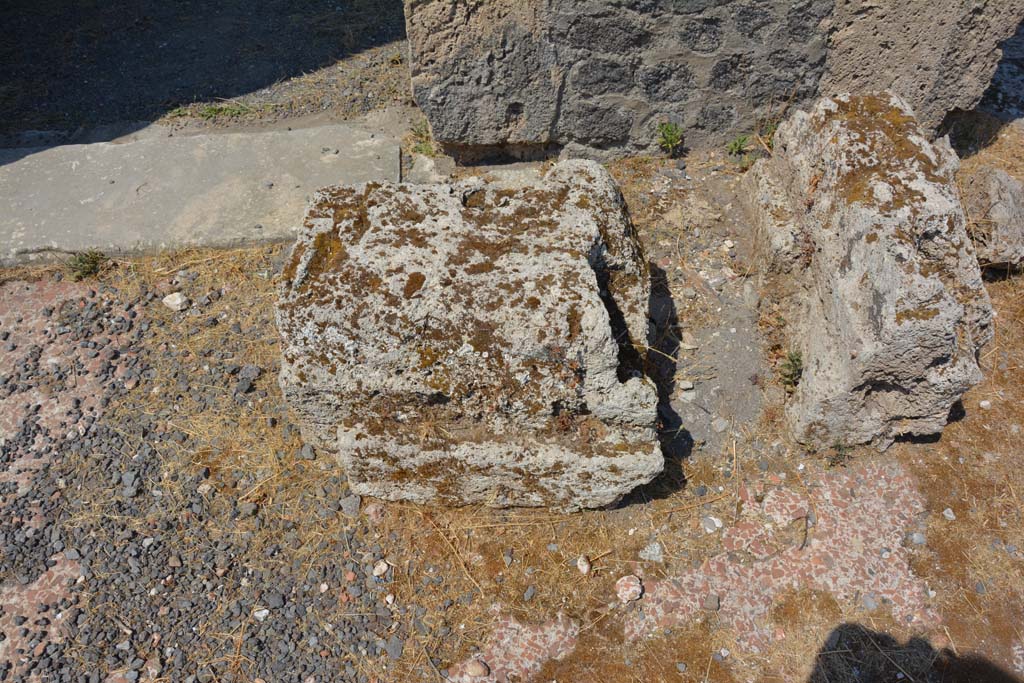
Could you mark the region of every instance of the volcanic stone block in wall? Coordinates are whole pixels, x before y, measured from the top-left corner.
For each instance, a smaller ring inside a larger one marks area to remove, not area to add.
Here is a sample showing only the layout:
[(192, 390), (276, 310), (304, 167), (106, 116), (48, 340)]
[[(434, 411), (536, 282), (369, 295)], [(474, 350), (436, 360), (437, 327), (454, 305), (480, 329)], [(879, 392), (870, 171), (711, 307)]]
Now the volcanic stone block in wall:
[(920, 125), (928, 131), (936, 130), (948, 113), (956, 109), (971, 110), (989, 87), (1002, 55), (1000, 44), (1014, 35), (1024, 18), (1024, 0), (889, 0), (867, 3), (862, 0), (836, 0), (827, 66), (821, 85), (822, 94), (891, 90), (903, 97), (915, 111)]
[(939, 433), (962, 394), (982, 379), (977, 360), (979, 349), (992, 337), (992, 311), (969, 236), (955, 176), (959, 161), (946, 140), (931, 144), (906, 103), (889, 94), (822, 98), (810, 113), (798, 112), (777, 130), (774, 156), (757, 163), (744, 181), (769, 285), (768, 291), (781, 301), (788, 326), (783, 332), (785, 348), (802, 354), (803, 372), (786, 408), (789, 423), (799, 441), (822, 446), (874, 443), (882, 448), (901, 436)]
[(962, 178), (965, 205), (970, 223), (970, 234), (974, 242), (980, 263), (984, 266), (1019, 266), (1024, 263), (1024, 185), (1001, 169), (982, 167)]
[(393, 500), (500, 506), (552, 506), (567, 510), (608, 505), (657, 475), (664, 467), (656, 432), (656, 387), (642, 375), (641, 355), (647, 341), (649, 280), (646, 262), (616, 185), (604, 169), (593, 162), (573, 161), (556, 165), (544, 176), (521, 174), (485, 182), (476, 178), (453, 185), (370, 185), (322, 190), (314, 199), (286, 270), (276, 314), (284, 348), (280, 383), (308, 441), (337, 454), (355, 492)]

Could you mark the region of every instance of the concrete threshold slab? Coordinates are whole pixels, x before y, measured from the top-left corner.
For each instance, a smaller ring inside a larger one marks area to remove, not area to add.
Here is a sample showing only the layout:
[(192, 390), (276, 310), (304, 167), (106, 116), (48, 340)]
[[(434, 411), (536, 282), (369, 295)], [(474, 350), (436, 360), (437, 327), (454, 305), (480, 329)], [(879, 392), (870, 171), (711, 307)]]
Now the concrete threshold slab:
[(0, 265), (8, 266), (93, 248), (114, 254), (142, 253), (198, 246), (221, 247), (254, 242), (291, 239), (313, 191), (328, 185), (400, 180), (400, 153), (398, 139), (355, 126), (334, 124), (296, 130), (180, 136), (143, 137), (127, 142), (68, 145), (42, 149), (0, 149)]

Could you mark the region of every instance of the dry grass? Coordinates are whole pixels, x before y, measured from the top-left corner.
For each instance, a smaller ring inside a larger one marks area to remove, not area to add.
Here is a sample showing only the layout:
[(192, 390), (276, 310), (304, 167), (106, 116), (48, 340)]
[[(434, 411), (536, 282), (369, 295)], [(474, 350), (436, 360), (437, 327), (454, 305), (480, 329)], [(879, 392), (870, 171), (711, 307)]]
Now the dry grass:
[(1002, 169), (1024, 183), (1024, 156), (1020, 153), (1024, 146), (1024, 132), (1020, 125), (1007, 125), (1004, 121), (984, 113), (972, 112), (960, 115), (954, 119), (949, 131), (955, 145), (963, 158), (961, 172), (970, 175), (980, 166), (994, 166)]
[[(732, 683), (737, 680), (730, 669), (732, 663), (719, 662), (712, 657), (719, 648), (733, 646), (727, 634), (717, 630), (713, 616), (706, 620), (655, 638), (628, 645), (623, 645), (621, 635), (613, 622), (605, 621), (596, 628), (582, 633), (574, 655), (565, 660), (548, 662), (537, 677), (538, 681), (602, 681), (627, 683), (670, 682)], [(678, 667), (679, 662), (685, 665), (685, 671), (681, 672)]]
[[(986, 380), (964, 398), (967, 417), (948, 426), (938, 444), (925, 446), (902, 444), (893, 453), (914, 472), (928, 500), (928, 547), (916, 554), (914, 569), (937, 591), (941, 609), (949, 624), (949, 637), (960, 651), (975, 650), (1006, 659), (1012, 642), (1024, 643), (1024, 632), (1020, 615), (1024, 613), (1024, 562), (1013, 558), (1004, 550), (1008, 544), (1024, 550), (1024, 471), (1021, 467), (1021, 431), (1024, 427), (1024, 279), (1016, 278), (988, 284), (997, 314), (995, 339), (981, 355)], [(951, 522), (941, 515), (948, 506), (957, 518)], [(991, 401), (990, 411), (979, 408), (982, 400)], [(978, 582), (984, 583), (984, 594), (978, 591)]]
[[(760, 422), (744, 428), (744, 439), (716, 454), (705, 454), (682, 465), (686, 489), (676, 480), (655, 499), (621, 509), (561, 515), (541, 510), (448, 509), (389, 503), (380, 524), (357, 523), (356, 533), (383, 546), (396, 578), (389, 588), (397, 604), (426, 606), (426, 636), (410, 627), (405, 657), (394, 665), (364, 659), (355, 663), (361, 670), (384, 681), (440, 680), (429, 658), (438, 656), (444, 666), (460, 660), (489, 637), (496, 603), (524, 622), (541, 622), (563, 611), (584, 624), (578, 650), (561, 662), (549, 662), (539, 679), (566, 681), (731, 681), (733, 676), (769, 681), (854, 681), (853, 665), (860, 660), (862, 670), (899, 671), (918, 681), (948, 645), (960, 653), (977, 650), (1006, 661), (1011, 640), (1024, 640), (1020, 627), (1024, 565), (992, 545), (993, 538), (1024, 548), (1024, 471), (1019, 465), (1021, 436), (1013, 427), (1024, 423), (1024, 279), (993, 282), (989, 288), (998, 313), (996, 339), (985, 351), (986, 381), (967, 396), (968, 417), (950, 426), (938, 444), (899, 444), (891, 453), (917, 476), (929, 502), (929, 545), (913, 551), (915, 569), (937, 593), (949, 633), (932, 633), (926, 649), (882, 610), (866, 617), (867, 631), (848, 631), (841, 647), (825, 647), (831, 629), (866, 616), (854, 605), (838, 604), (826, 595), (796, 593), (778, 601), (771, 619), (784, 635), (766, 654), (742, 656), (714, 617), (638, 645), (624, 646), (620, 624), (606, 614), (615, 579), (641, 567), (651, 579), (695, 566), (720, 550), (717, 536), (699, 533), (699, 517), (713, 513), (729, 525), (737, 516), (736, 482), (761, 477), (756, 460), (767, 460), (771, 471), (800, 482), (798, 463), (809, 456), (783, 437), (781, 406), (770, 402)], [(273, 325), (274, 269), (281, 247), (264, 247), (226, 252), (197, 252), (119, 261), (100, 277), (126, 293), (159, 287), (183, 267), (200, 274), (190, 288), (197, 293), (230, 285), (230, 293), (204, 310), (204, 317), (223, 316), (222, 325), (182, 336), (163, 307), (150, 307), (150, 316), (165, 316), (155, 343), (198, 361), (209, 349), (221, 349), (224, 330), (234, 320), (256, 334), (247, 338), (236, 362), (261, 365), (269, 379), (260, 383), (268, 397), (249, 406), (236, 404), (227, 388), (212, 410), (202, 409), (187, 397), (171, 406), (158, 391), (147, 396), (146, 409), (197, 439), (199, 449), (164, 448), (160, 488), (169, 499), (184, 500), (189, 493), (176, 487), (207, 467), (218, 493), (206, 518), (182, 522), (204, 524), (211, 539), (252, 533), (248, 552), (239, 561), (254, 569), (298, 559), (305, 566), (332, 560), (333, 544), (352, 523), (341, 515), (314, 516), (325, 481), (339, 474), (331, 462), (294, 460), (300, 437), (283, 429), (284, 405), (275, 381), (279, 349)], [(663, 219), (670, 206), (659, 199), (642, 199), (643, 179), (666, 162), (659, 160), (630, 160), (615, 169), (644, 239), (670, 255), (686, 228)], [(208, 633), (213, 644), (206, 658), (233, 652), (239, 673), (248, 670), (241, 650), (243, 633)], [(285, 525), (299, 534), (298, 555), (285, 559), (268, 558), (265, 552)], [(259, 502), (266, 524), (234, 520), (229, 507), (234, 499)], [(638, 562), (637, 554), (655, 534), (665, 549), (665, 565)], [(175, 381), (169, 356), (153, 353), (158, 386), (172, 386)], [(99, 497), (79, 512), (75, 524), (111, 512)], [(691, 324), (713, 324), (712, 310), (681, 310)], [(574, 566), (580, 554), (593, 558), (594, 573), (583, 577)], [(248, 472), (255, 483), (241, 491), (234, 489), (233, 471)], [(734, 652), (725, 667), (712, 659), (712, 653), (723, 646)], [(124, 519), (123, 524), (145, 534), (147, 519)], [(45, 275), (52, 267), (21, 270), (20, 277)], [(940, 513), (953, 506), (958, 520), (949, 524)], [(992, 411), (978, 410), (981, 399), (992, 401)], [(979, 579), (987, 584), (984, 596), (974, 589)], [(531, 601), (523, 600), (529, 585), (537, 590)], [(702, 499), (692, 491), (700, 485), (709, 491)], [(685, 676), (676, 671), (677, 661), (688, 664)], [(867, 450), (853, 450), (852, 459), (868, 456)], [(781, 442), (775, 450), (753, 446)], [(451, 635), (440, 636), (440, 626), (451, 627)], [(188, 378), (198, 386), (202, 374)]]
[[(272, 261), (281, 247), (221, 252), (186, 252), (170, 256), (119, 261), (119, 267), (105, 274), (102, 281), (119, 289), (125, 297), (137, 296), (144, 286), (158, 292), (179, 269), (189, 268), (201, 274), (189, 289), (203, 293), (229, 285), (232, 292), (205, 310), (205, 317), (223, 317), (223, 324), (211, 328), (196, 324), (197, 334), (184, 335), (168, 309), (158, 305), (148, 307), (149, 318), (165, 323), (153, 327), (157, 332), (150, 361), (156, 375), (144, 397), (114, 407), (112, 424), (130, 421), (141, 411), (190, 436), (199, 447), (184, 447), (166, 442), (156, 449), (162, 466), (158, 481), (152, 484), (161, 491), (163, 508), (185, 510), (178, 524), (201, 525), (204, 533), (194, 538), (236, 541), (252, 531), (246, 554), (236, 560), (247, 569), (263, 569), (274, 563), (290, 563), (293, 557), (282, 559), (266, 558), (266, 549), (273, 544), (281, 526), (290, 522), (304, 530), (298, 558), (309, 567), (325, 552), (320, 540), (337, 538), (345, 521), (337, 517), (321, 519), (309, 514), (316, 507), (315, 492), (331, 471), (291, 459), (300, 444), (297, 434), (286, 434), (267, 419), (280, 416), (280, 396), (273, 380), (264, 383), (270, 391), (268, 398), (249, 407), (234, 403), (229, 389), (201, 376), (189, 376), (190, 385), (221, 393), (211, 410), (194, 402), (186, 391), (181, 400), (169, 405), (165, 396), (177, 381), (174, 373), (185, 368), (171, 364), (172, 357), (182, 361), (183, 366), (200, 365), (207, 351), (225, 348), (223, 338), (229, 322), (240, 322), (245, 330), (258, 330), (261, 334), (246, 339), (237, 362), (257, 364), (272, 376), (278, 365), (278, 349), (269, 303), (272, 299)], [(207, 515), (197, 519), (190, 514), (186, 502), (194, 493), (183, 488), (207, 467), (212, 487)], [(113, 499), (96, 495), (69, 520), (71, 526), (94, 527), (99, 518), (113, 519)], [(257, 502), (278, 518), (261, 533), (254, 520), (235, 520), (232, 507), (235, 500)], [(217, 634), (201, 623), (198, 629), (208, 631), (210, 650), (194, 657), (202, 663), (218, 659), (238, 647), (224, 645), (228, 640), (240, 643), (241, 634)], [(144, 536), (152, 534), (152, 518), (117, 518), (118, 525)], [(258, 483), (244, 490), (235, 490), (232, 472), (245, 471)], [(196, 544), (179, 549), (184, 556), (208, 550)], [(225, 607), (238, 597), (230, 587), (218, 605)], [(121, 455), (124, 469), (129, 469), (134, 447)], [(65, 466), (74, 472), (77, 463), (70, 461)], [(216, 623), (220, 614), (215, 612), (208, 623)], [(92, 606), (101, 611), (111, 611), (100, 605)], [(244, 661), (235, 662), (244, 671)], [(246, 302), (262, 302), (250, 307)], [(163, 348), (175, 353), (159, 353)]]
[[(698, 329), (712, 326), (719, 319), (713, 304), (715, 297), (708, 291), (703, 279), (696, 274), (697, 265), (690, 263), (687, 246), (695, 229), (708, 230), (713, 212), (712, 207), (699, 204), (702, 199), (695, 193), (674, 191), (661, 194), (651, 194), (652, 183), (660, 173), (674, 167), (675, 160), (652, 157), (631, 157), (609, 163), (607, 168), (618, 184), (629, 208), (630, 216), (645, 247), (647, 259), (666, 271), (666, 276), (673, 290), (678, 318), (687, 329)], [(716, 159), (705, 155), (691, 155), (686, 159), (688, 172), (696, 174), (718, 166)], [(691, 287), (702, 294), (692, 299), (683, 299), (678, 292), (685, 286)], [(681, 270), (681, 278), (674, 272), (677, 265)]]
[[(167, 281), (184, 268), (199, 275), (187, 288), (192, 297), (229, 285), (229, 293), (204, 309), (202, 318), (219, 317), (222, 324), (208, 328), (190, 321), (174, 323), (174, 314), (160, 305), (150, 306), (147, 315), (160, 322), (150, 361), (156, 373), (140, 409), (193, 437), (188, 448), (170, 445), (157, 450), (162, 462), (158, 485), (169, 509), (184, 509), (193, 492), (184, 487), (206, 468), (214, 491), (203, 519), (181, 519), (180, 524), (203, 524), (203, 538), (231, 540), (249, 534), (247, 552), (235, 561), (251, 570), (281, 570), (298, 558), (306, 568), (332, 558), (324, 556), (351, 523), (340, 514), (321, 518), (309, 512), (328, 502), (317, 498), (326, 480), (339, 474), (325, 458), (310, 463), (293, 458), (301, 443), (297, 432), (284, 432), (284, 403), (274, 380), (279, 364), (278, 340), (273, 326), (274, 264), (282, 248), (272, 246), (223, 252), (195, 251), (166, 256), (121, 260), (102, 275), (102, 284), (112, 285), (129, 298), (147, 290), (171, 291)], [(364, 660), (357, 663), (361, 669), (384, 680), (418, 680), (433, 677), (427, 656), (453, 664), (487, 639), (494, 617), (489, 607), (497, 602), (524, 622), (540, 622), (563, 611), (586, 622), (603, 609), (617, 577), (635, 570), (637, 554), (657, 528), (670, 561), (692, 563), (713, 550), (712, 542), (672, 544), (673, 529), (688, 537), (697, 525), (703, 500), (682, 491), (651, 505), (567, 515), (538, 510), (496, 511), (475, 506), (453, 510), (391, 503), (380, 525), (359, 525), (358, 533), (384, 546), (396, 580), (388, 587), (397, 604), (426, 606), (431, 634), (410, 638), (404, 659), (395, 666)], [(225, 348), (225, 329), (235, 321), (249, 334), (234, 362), (256, 364), (265, 370), (267, 398), (243, 406), (234, 401), (229, 388), (205, 379), (201, 371), (207, 352)], [(244, 633), (218, 633), (201, 624), (209, 637), (209, 651), (196, 656), (211, 661), (236, 651), (235, 669), (244, 674), (248, 666), (239, 649)], [(170, 405), (163, 389), (174, 387), (180, 367), (174, 359), (190, 368), (190, 385), (221, 393), (210, 410), (186, 394)], [(95, 495), (69, 522), (80, 527), (92, 526), (99, 518), (114, 519), (110, 499)], [(296, 555), (267, 557), (266, 549), (278, 542), (281, 528), (292, 528), (301, 536)], [(232, 508), (235, 500), (259, 503), (264, 524), (235, 519)], [(151, 518), (122, 518), (118, 523), (144, 536), (152, 533)], [(585, 578), (574, 566), (580, 554), (593, 558), (594, 571)], [(714, 473), (702, 465), (686, 473), (694, 481), (713, 481)], [(235, 488), (233, 472), (245, 472), (254, 483), (243, 490)], [(136, 403), (123, 415), (114, 407), (114, 421), (129, 419), (139, 407)], [(45, 276), (53, 267), (21, 271), (19, 275)], [(442, 584), (423, 589), (422, 579), (443, 576)], [(729, 501), (709, 497), (725, 516)], [(443, 639), (435, 629), (446, 623), (453, 631)], [(664, 575), (664, 568), (648, 565), (648, 576)], [(523, 599), (527, 587), (535, 586), (536, 595), (528, 602)], [(92, 605), (94, 609), (113, 614), (117, 606)], [(181, 548), (183, 554), (205, 550), (198, 546)], [(507, 568), (502, 556), (511, 551), (513, 561)], [(230, 604), (235, 596), (229, 591), (221, 603)], [(120, 454), (127, 469), (132, 454)], [(195, 329), (182, 335), (182, 325)]]

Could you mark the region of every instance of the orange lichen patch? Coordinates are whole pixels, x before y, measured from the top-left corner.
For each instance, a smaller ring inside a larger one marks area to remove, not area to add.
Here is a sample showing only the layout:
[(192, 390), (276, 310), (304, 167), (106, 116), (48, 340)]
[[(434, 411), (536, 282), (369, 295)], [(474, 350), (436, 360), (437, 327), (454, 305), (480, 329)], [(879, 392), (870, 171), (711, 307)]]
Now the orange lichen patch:
[(313, 253), (307, 269), (308, 278), (312, 279), (323, 273), (335, 272), (348, 257), (345, 247), (336, 231), (330, 230), (318, 234), (313, 241)]
[(513, 236), (499, 237), (492, 235), (476, 235), (466, 235), (460, 242), (457, 252), (450, 257), (449, 261), (452, 265), (461, 266), (465, 265), (478, 256), (484, 257), (488, 262), (492, 262), (504, 255), (522, 249), (523, 245), (522, 241)]
[(407, 197), (402, 197), (401, 200), (392, 203), (393, 213), (390, 213), (389, 218), (393, 223), (411, 225), (419, 224), (427, 218), (426, 214), (417, 207), (414, 202)]
[(480, 353), (496, 348), (495, 343), (494, 331), (493, 326), (481, 324), (473, 331), (469, 341), (474, 350)]
[[(467, 223), (483, 227), (488, 226), (500, 228), (514, 233), (526, 230), (555, 230), (558, 225), (558, 215), (564, 207), (569, 195), (569, 189), (564, 186), (556, 190), (539, 189), (501, 190), (492, 193), (482, 190), (473, 193), (466, 199), (462, 217)], [(505, 206), (514, 199), (516, 207), (511, 211)]]
[(504, 203), (503, 200), (513, 199), (517, 196), (518, 192), (516, 189), (503, 189), (495, 191), (494, 194), (495, 204), (500, 205)]
[[(303, 278), (303, 285), (307, 286), (321, 275), (337, 271), (348, 259), (346, 244), (357, 244), (369, 227), (368, 208), (376, 203), (370, 195), (380, 188), (379, 184), (369, 183), (361, 193), (351, 188), (328, 188), (320, 193), (318, 202), (308, 212), (303, 226), (310, 230), (316, 230), (319, 221), (330, 220), (332, 224), (330, 229), (317, 233), (310, 248), (313, 252)], [(285, 280), (292, 282), (299, 273), (298, 268), (306, 254), (307, 246), (300, 241), (284, 269)]]
[(837, 111), (824, 111), (817, 122), (820, 130), (836, 121), (852, 136), (854, 143), (846, 156), (851, 168), (838, 179), (840, 196), (848, 203), (877, 204), (878, 200), (874, 188), (877, 182), (893, 186), (892, 199), (878, 206), (882, 211), (894, 211), (924, 200), (924, 195), (909, 186), (904, 177), (907, 171), (919, 171), (929, 182), (946, 183), (949, 179), (940, 174), (936, 164), (912, 138), (922, 133), (915, 118), (894, 105), (888, 98), (880, 95), (863, 95), (836, 100)]
[(478, 275), (487, 273), (493, 271), (495, 267), (493, 263), (489, 261), (485, 261), (480, 263), (472, 264), (466, 267), (465, 272), (471, 275)]
[(931, 320), (940, 315), (940, 310), (933, 308), (921, 308), (899, 311), (896, 313), (895, 320), (898, 325), (908, 321), (924, 321)]
[(570, 308), (568, 313), (567, 322), (569, 333), (569, 340), (574, 339), (579, 336), (582, 330), (582, 326), (581, 322), (582, 318), (577, 306), (573, 304)]
[(467, 195), (464, 201), (464, 207), (471, 209), (482, 209), (485, 205), (487, 194), (485, 190), (478, 190)]
[(429, 367), (446, 357), (447, 353), (441, 350), (429, 347), (422, 347), (417, 349), (420, 359), (419, 368), (424, 369)]
[(403, 294), (406, 299), (412, 298), (423, 286), (426, 280), (425, 274), (419, 272), (415, 272), (410, 274), (404, 287)]
[(297, 272), (298, 266), (301, 262), (306, 250), (305, 245), (299, 241), (296, 245), (283, 271), (283, 275), (286, 281), (293, 282)]
[(421, 249), (428, 248), (430, 245), (429, 234), (420, 229), (407, 227), (398, 227), (392, 231), (393, 239), (392, 245), (396, 248), (400, 248), (410, 246)]

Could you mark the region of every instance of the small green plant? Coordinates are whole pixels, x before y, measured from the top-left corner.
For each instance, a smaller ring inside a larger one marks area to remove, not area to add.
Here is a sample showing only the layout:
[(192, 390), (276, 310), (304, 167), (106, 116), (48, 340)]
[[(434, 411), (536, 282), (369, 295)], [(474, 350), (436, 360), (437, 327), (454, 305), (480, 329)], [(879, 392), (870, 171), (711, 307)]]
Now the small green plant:
[(744, 156), (748, 149), (750, 141), (750, 137), (747, 135), (740, 135), (728, 143), (726, 148), (727, 152), (730, 156), (739, 157)]
[(92, 277), (98, 274), (107, 260), (106, 256), (102, 252), (95, 250), (87, 250), (89, 251), (75, 253), (67, 263), (68, 269), (74, 281), (80, 281), (88, 277)]
[(429, 125), (426, 119), (424, 119), (413, 125), (412, 130), (413, 145), (412, 150), (415, 153), (430, 157), (434, 156), (436, 152)]
[(736, 162), (741, 172), (745, 172), (750, 169), (757, 160), (758, 160), (759, 156), (755, 154), (748, 153), (741, 156)]
[(164, 115), (168, 118), (178, 118), (188, 116), (190, 111), (188, 105), (180, 105), (169, 111)]
[(760, 137), (766, 147), (770, 150), (774, 151), (774, 138), (778, 128), (778, 122), (774, 121), (770, 121), (765, 123), (759, 134)]
[(851, 447), (838, 441), (832, 446), (832, 450), (827, 459), (829, 467), (839, 467), (844, 466), (848, 463), (852, 456), (852, 451)]
[(659, 147), (666, 151), (670, 158), (675, 158), (681, 149), (683, 142), (683, 132), (682, 127), (673, 122), (663, 122), (658, 125), (658, 141)]
[(788, 352), (780, 367), (780, 377), (783, 384), (790, 392), (799, 384), (803, 371), (803, 362), (802, 355), (799, 351), (793, 350)]
[(206, 105), (202, 107), (197, 111), (197, 115), (204, 120), (211, 120), (223, 117), (236, 117), (245, 115), (254, 112), (253, 107), (239, 102), (232, 102), (210, 105)]

